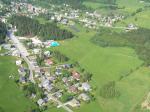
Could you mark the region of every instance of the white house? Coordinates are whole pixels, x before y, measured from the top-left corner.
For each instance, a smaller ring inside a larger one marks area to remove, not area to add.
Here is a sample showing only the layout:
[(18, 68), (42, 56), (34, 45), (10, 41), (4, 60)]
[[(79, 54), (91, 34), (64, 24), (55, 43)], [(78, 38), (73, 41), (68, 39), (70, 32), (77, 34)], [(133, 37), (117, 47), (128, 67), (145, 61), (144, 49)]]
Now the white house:
[(20, 66), (22, 64), (22, 60), (17, 60), (16, 63), (17, 66)]
[(91, 89), (91, 87), (87, 82), (83, 82), (85, 83), (82, 83), (82, 86), (83, 90), (88, 91), (92, 90)]

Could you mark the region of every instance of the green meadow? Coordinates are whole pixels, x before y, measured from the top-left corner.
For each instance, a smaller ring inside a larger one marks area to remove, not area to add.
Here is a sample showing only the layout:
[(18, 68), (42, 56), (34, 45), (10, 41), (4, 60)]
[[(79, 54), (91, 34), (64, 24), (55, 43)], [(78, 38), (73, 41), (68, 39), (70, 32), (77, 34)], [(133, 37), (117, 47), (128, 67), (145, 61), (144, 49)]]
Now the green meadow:
[(126, 12), (131, 13), (136, 11), (137, 9), (142, 8), (146, 5), (144, 3), (140, 3), (140, 0), (117, 0), (117, 3), (119, 7), (123, 7), (125, 8), (121, 10), (124, 12)]
[(17, 69), (15, 65), (15, 58), (11, 57), (0, 57), (0, 97), (1, 95), (0, 100), (0, 108), (2, 108), (4, 112), (24, 112), (29, 111), (31, 107), (33, 108), (36, 106), (32, 103), (31, 103), (29, 99), (25, 98), (23, 91), (19, 89), (19, 88), (16, 84), (14, 80), (15, 79), (10, 79), (9, 76), (12, 75), (16, 77), (18, 76), (17, 71)]
[[(150, 85), (149, 82), (150, 76), (150, 72), (149, 68), (145, 67), (140, 67), (143, 63), (138, 57), (133, 49), (126, 47), (110, 47), (104, 48), (96, 45), (90, 42), (91, 37), (95, 34), (95, 31), (92, 31), (88, 32), (83, 28), (80, 27), (80, 26), (76, 26), (81, 30), (81, 32), (75, 33), (76, 37), (72, 39), (64, 41), (61, 42), (61, 46), (56, 48), (53, 48), (60, 51), (74, 61), (78, 61), (82, 67), (86, 69), (86, 71), (93, 73), (93, 77), (91, 83), (93, 86), (97, 88), (95, 92), (94, 93), (96, 97), (96, 100), (88, 104), (82, 104), (80, 108), (75, 109), (75, 112), (82, 112), (86, 110), (86, 112), (92, 112), (90, 111), (97, 112), (133, 112), (134, 108), (139, 104), (140, 104), (144, 96), (148, 93)], [(113, 80), (117, 82), (117, 87), (119, 90), (121, 94), (121, 96), (117, 98), (107, 99), (100, 97), (100, 88), (109, 81), (113, 81)], [(119, 81), (120, 76), (127, 73), (132, 70), (133, 72), (126, 77)], [(139, 69), (135, 68), (139, 67)]]
[(116, 0), (116, 6), (117, 6), (122, 9), (112, 10), (110, 10), (110, 9), (106, 7), (111, 6), (111, 4), (104, 4), (97, 0), (98, 1), (87, 1), (83, 2), (83, 6), (84, 4), (85, 6), (101, 12), (102, 13), (114, 12), (119, 13), (117, 12), (128, 14), (130, 14), (136, 11), (137, 9), (142, 8), (147, 4), (144, 3), (140, 3), (140, 0)]
[(139, 13), (134, 16), (132, 16), (118, 23), (117, 22), (117, 26), (124, 26), (129, 24), (132, 23), (140, 27), (146, 28), (150, 29), (150, 10), (145, 10), (147, 11), (143, 11)]

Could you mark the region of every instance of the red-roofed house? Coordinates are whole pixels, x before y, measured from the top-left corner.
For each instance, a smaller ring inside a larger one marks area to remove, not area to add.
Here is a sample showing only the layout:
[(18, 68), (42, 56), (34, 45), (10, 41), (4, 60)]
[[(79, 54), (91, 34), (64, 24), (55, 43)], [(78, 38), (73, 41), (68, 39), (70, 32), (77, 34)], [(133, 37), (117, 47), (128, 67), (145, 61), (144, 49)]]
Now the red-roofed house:
[(73, 71), (72, 74), (73, 78), (79, 81), (80, 79), (80, 74), (77, 72)]

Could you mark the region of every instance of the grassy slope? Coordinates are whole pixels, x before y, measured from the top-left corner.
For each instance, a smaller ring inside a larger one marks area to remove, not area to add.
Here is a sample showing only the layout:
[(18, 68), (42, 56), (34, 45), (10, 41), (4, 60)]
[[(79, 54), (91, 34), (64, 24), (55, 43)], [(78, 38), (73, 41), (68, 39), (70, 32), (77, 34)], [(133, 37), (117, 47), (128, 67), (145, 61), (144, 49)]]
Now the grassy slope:
[(115, 99), (108, 100), (100, 98), (99, 99), (101, 107), (103, 111), (101, 112), (133, 112), (133, 110), (137, 104), (140, 104), (143, 98), (149, 91), (150, 84), (149, 83), (150, 77), (150, 73), (149, 68), (145, 68), (143, 67), (133, 73), (128, 77), (117, 83), (118, 87), (119, 88), (121, 92), (121, 96), (119, 98)]
[(134, 12), (138, 9), (141, 8), (145, 7), (144, 6), (144, 4), (140, 3), (140, 0), (117, 0), (117, 2), (118, 6), (123, 7), (121, 6), (125, 6), (125, 9), (122, 10), (125, 11), (129, 13)]
[[(124, 26), (129, 24), (132, 23), (136, 25), (141, 27), (148, 28), (150, 29), (150, 20), (149, 22), (150, 18), (150, 10), (146, 10), (148, 11), (144, 11), (140, 13), (139, 13), (136, 15), (132, 17), (130, 17), (118, 23), (117, 22), (117, 26)], [(137, 21), (135, 21), (135, 18), (137, 18)]]
[[(93, 44), (89, 41), (92, 36), (93, 36), (95, 32), (91, 31), (90, 33), (86, 33), (84, 30), (79, 28), (82, 31), (76, 35), (80, 36), (77, 38), (73, 38), (73, 39), (62, 42), (60, 47), (56, 48), (71, 58), (71, 59), (79, 61), (79, 62), (83, 68), (84, 67), (87, 71), (94, 73), (93, 78), (91, 83), (95, 86), (99, 87), (98, 88), (96, 92), (97, 101), (90, 103), (91, 104), (81, 106), (81, 108), (76, 110), (77, 112), (81, 112), (84, 110), (88, 111), (86, 112), (91, 112), (93, 108), (96, 112), (101, 112), (102, 108), (103, 112), (125, 112), (123, 107), (126, 105), (127, 105), (122, 99), (106, 100), (103, 99), (99, 97), (99, 89), (102, 85), (103, 84), (111, 80), (118, 80), (118, 79), (122, 74), (127, 72), (130, 70), (135, 68), (141, 64), (143, 62), (139, 60), (136, 55), (133, 49), (127, 48), (104, 48), (97, 46)], [(117, 105), (122, 106), (123, 106), (122, 108), (118, 109)], [(143, 93), (145, 92), (144, 90)], [(109, 104), (109, 109), (108, 107)]]
[(31, 101), (25, 98), (23, 93), (18, 87), (12, 79), (9, 79), (9, 75), (10, 75), (14, 74), (13, 75), (17, 74), (17, 70), (14, 63), (15, 63), (14, 58), (10, 57), (0, 57), (0, 107), (2, 107), (5, 111), (6, 112), (23, 112), (31, 107), (34, 107), (34, 105), (30, 102)]
[[(129, 13), (130, 14), (136, 11), (137, 9), (142, 8), (144, 7), (144, 3), (140, 3), (140, 0), (117, 0), (116, 4), (120, 7), (126, 7), (124, 9), (120, 9), (115, 11), (117, 13), (118, 12), (122, 12), (123, 13), (124, 11), (125, 14)], [(106, 13), (111, 12), (113, 11), (107, 8), (108, 7), (105, 8), (104, 6), (107, 6), (111, 4), (107, 4), (105, 5), (97, 2), (91, 1), (86, 1), (82, 3), (84, 4), (82, 5), (84, 5), (93, 9), (99, 10), (101, 13), (105, 12)]]

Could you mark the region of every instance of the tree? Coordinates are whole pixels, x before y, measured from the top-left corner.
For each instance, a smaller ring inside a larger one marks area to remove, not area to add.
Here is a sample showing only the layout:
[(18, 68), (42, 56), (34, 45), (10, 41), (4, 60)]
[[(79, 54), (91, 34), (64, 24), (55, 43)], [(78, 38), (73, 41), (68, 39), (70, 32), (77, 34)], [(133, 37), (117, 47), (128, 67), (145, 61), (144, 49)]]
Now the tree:
[(86, 81), (90, 81), (92, 77), (92, 74), (90, 73), (85, 73), (83, 76), (83, 81), (85, 82)]
[(7, 32), (7, 29), (5, 24), (1, 22), (0, 23), (0, 44), (4, 43), (5, 41), (6, 36)]
[(50, 23), (44, 24), (40, 24), (37, 20), (29, 18), (30, 17), (22, 16), (15, 15), (8, 21), (14, 26), (16, 26), (17, 30), (18, 31), (14, 34), (21, 36), (39, 36), (43, 41), (48, 40), (62, 40), (72, 38), (74, 36), (71, 32), (66, 30), (67, 29), (60, 29), (57, 25), (56, 23)]

